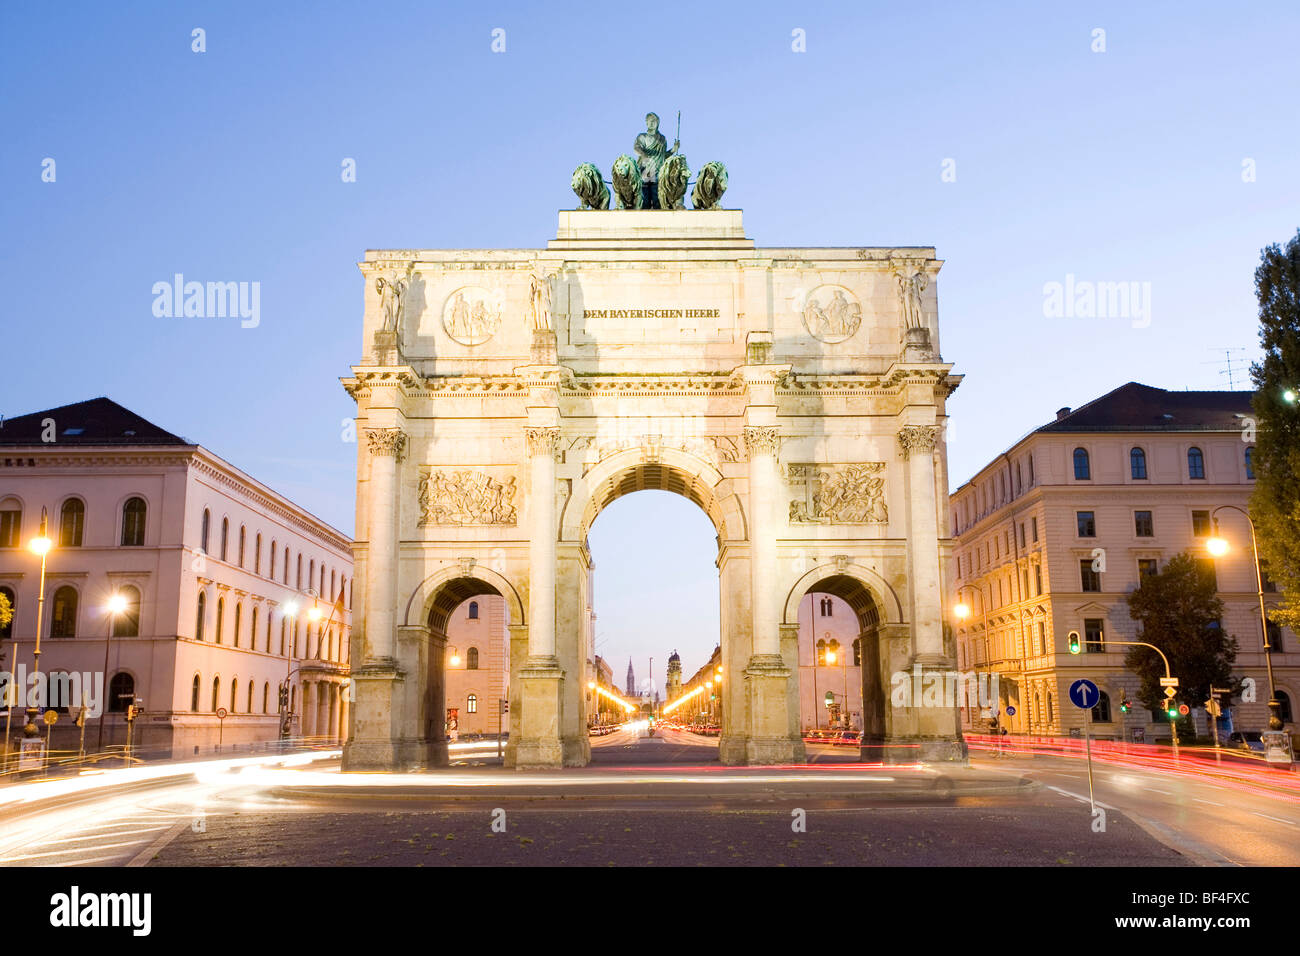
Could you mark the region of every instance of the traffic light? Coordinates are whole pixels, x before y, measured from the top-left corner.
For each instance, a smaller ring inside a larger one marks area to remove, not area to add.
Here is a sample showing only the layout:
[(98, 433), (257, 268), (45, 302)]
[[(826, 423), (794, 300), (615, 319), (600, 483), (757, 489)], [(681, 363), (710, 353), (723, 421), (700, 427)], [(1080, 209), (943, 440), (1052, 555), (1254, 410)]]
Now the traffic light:
[(824, 702), (826, 707), (829, 708), (832, 706), (834, 700), (834, 696), (833, 692), (827, 691), (825, 695)]
[(278, 691), (278, 706), (281, 711), (287, 710), (288, 706), (288, 688), (284, 685), (280, 685)]
[(1068, 635), (1068, 645), (1069, 653), (1073, 655), (1079, 655), (1081, 650), (1080, 637), (1078, 631), (1070, 631)]
[(1165, 703), (1166, 713), (1167, 717), (1172, 720), (1177, 718), (1179, 714), (1178, 704), (1176, 702), (1175, 698), (1170, 697), (1166, 699)]
[(1120, 708), (1121, 713), (1128, 714), (1131, 710), (1131, 702), (1126, 697), (1122, 698), (1121, 697)]

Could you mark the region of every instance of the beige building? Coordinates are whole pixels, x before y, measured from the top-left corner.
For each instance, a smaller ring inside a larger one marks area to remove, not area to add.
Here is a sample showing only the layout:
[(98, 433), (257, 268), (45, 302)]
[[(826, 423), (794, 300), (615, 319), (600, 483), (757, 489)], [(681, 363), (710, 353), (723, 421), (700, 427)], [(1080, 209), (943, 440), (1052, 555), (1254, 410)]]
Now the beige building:
[(860, 625), (850, 606), (835, 595), (814, 592), (805, 596), (798, 610), (799, 627), (800, 726), (805, 732), (816, 729), (831, 730), (862, 730), (862, 683)]
[[(1232, 708), (1236, 730), (1266, 728), (1268, 690), (1250, 532), (1246, 518), (1232, 507), (1245, 509), (1253, 486), (1250, 392), (1175, 392), (1130, 382), (1078, 409), (1060, 409), (1055, 420), (1030, 433), (993, 460), (950, 497), (955, 543), (949, 574), (949, 607), (970, 609), (964, 620), (953, 614), (960, 669), (995, 672), (999, 678), (998, 701), (986, 709), (968, 698), (961, 710), (964, 728), (986, 731), (991, 710), (1013, 734), (1061, 734), (1082, 728), (1083, 712), (1068, 701), (1068, 686), (1079, 677), (1093, 680), (1105, 695), (1093, 713), (1098, 735), (1124, 740), (1169, 738), (1169, 722), (1157, 719), (1136, 700), (1137, 679), (1122, 667), (1126, 647), (1103, 647), (1101, 640), (1138, 640), (1125, 600), (1144, 574), (1185, 549), (1210, 561), (1205, 545), (1217, 517), (1231, 553), (1213, 562), (1225, 611), (1222, 626), (1240, 642), (1234, 673), (1256, 681), (1257, 699)], [(1293, 704), (1300, 689), (1300, 647), (1291, 631), (1272, 627), (1274, 670), (1288, 728), (1294, 730)], [(1077, 630), (1084, 650), (1077, 657), (1068, 653), (1067, 634)], [(1202, 701), (1185, 701), (1205, 728)], [(1125, 694), (1135, 705), (1128, 715), (1119, 712)], [(1277, 593), (1268, 591), (1265, 604), (1277, 605)]]
[[(272, 741), (280, 737), (279, 686), (288, 681), (292, 734), (341, 741), (346, 728), (352, 563), (349, 538), (201, 446), (167, 432), (105, 397), (6, 420), (0, 432), (0, 590), (15, 603), (15, 619), (0, 639), (4, 670), (33, 672), (41, 561), (27, 546), (39, 533), (43, 510), (53, 545), (47, 556), (40, 664), (42, 672), (85, 676), (104, 687), (103, 744), (125, 742), (125, 709), (132, 699), (143, 709), (134, 729), (135, 744), (182, 757), (222, 743), (228, 746)], [(54, 747), (77, 749), (77, 730), (67, 712), (55, 727)], [(87, 725), (86, 746), (93, 751), (101, 738), (101, 720), (93, 715)]]
[[(501, 702), (508, 699), (508, 616), (505, 602), (497, 595), (484, 595), (464, 602), (449, 614), (447, 629), (448, 641), (446, 652), (446, 702), (449, 724), (454, 715), (460, 735), (497, 734)], [(500, 725), (503, 729), (508, 725), (504, 718)]]

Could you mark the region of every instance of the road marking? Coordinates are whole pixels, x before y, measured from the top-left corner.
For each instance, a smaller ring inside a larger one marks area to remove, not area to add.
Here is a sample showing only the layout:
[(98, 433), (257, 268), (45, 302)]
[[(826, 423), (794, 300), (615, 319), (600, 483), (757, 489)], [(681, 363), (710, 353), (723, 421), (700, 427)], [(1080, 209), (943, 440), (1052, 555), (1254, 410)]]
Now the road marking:
[(1077, 800), (1084, 803), (1095, 803), (1095, 805), (1110, 810), (1118, 809), (1100, 801), (1092, 801), (1086, 796), (1074, 793), (1055, 786), (1047, 785), (1049, 789)]
[[(45, 857), (59, 856), (77, 852), (77, 849), (64, 849), (54, 851), (37, 853), (7, 856), (7, 860), (12, 861), (18, 861), (34, 859)], [(99, 850), (136, 845), (139, 841), (129, 841), (120, 843), (90, 847), (85, 849)]]
[[(66, 866), (84, 866), (102, 863), (108, 861), (112, 861), (121, 860), (121, 855), (111, 856), (94, 858), (86, 860), (79, 860), (56, 865), (61, 867)], [(57, 864), (48, 864), (52, 867)]]
[(88, 831), (78, 836), (74, 836), (61, 839), (42, 841), (46, 845), (55, 845), (63, 843), (76, 842), (80, 841), (85, 842), (98, 839), (109, 838), (145, 833), (154, 833), (164, 828), (166, 824), (157, 824), (155, 826), (119, 832), (95, 834)]
[(1279, 818), (1257, 811), (1253, 811), (1256, 815), (1278, 822), (1290, 825), (1300, 825), (1295, 823), (1295, 821)]
[(1173, 795), (1172, 792), (1144, 785), (1142, 788), (1145, 791), (1153, 792), (1158, 793), (1165, 795)]
[(1221, 807), (1225, 805), (1214, 801), (1207, 800), (1202, 798), (1192, 798), (1197, 802), (1201, 803)]
[(148, 847), (127, 863), (126, 867), (142, 867), (147, 865), (153, 857), (170, 843), (182, 832), (191, 826), (191, 821), (182, 821), (174, 825)]

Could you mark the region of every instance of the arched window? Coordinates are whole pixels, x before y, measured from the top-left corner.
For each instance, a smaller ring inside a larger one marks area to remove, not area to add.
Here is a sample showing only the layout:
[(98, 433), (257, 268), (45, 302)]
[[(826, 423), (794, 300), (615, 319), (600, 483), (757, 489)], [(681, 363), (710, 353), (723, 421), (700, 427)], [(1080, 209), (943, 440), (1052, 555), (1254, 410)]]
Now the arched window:
[(1133, 447), (1130, 452), (1130, 464), (1131, 478), (1135, 480), (1143, 480), (1147, 479), (1146, 457), (1143, 449), (1139, 447)]
[(283, 616), (280, 623), (280, 639), (279, 656), (285, 656), (286, 627), (286, 622)]
[(246, 713), (253, 713), (254, 695), (255, 686), (253, 681), (251, 679), (248, 684)]
[(1095, 723), (1107, 723), (1112, 720), (1110, 700), (1108, 694), (1104, 691), (1099, 691), (1099, 697), (1098, 702), (1092, 709), (1092, 721)]
[(1054, 712), (1052, 696), (1050, 692), (1046, 695), (1046, 716), (1048, 724), (1054, 722)]
[(476, 694), (472, 693), (467, 696), (467, 703), (466, 707), (467, 713), (477, 713), (478, 705), (478, 699)]
[(258, 609), (255, 605), (251, 610), (250, 627), (250, 649), (256, 650), (256, 643), (258, 619)]
[(1198, 447), (1193, 447), (1188, 450), (1187, 456), (1188, 466), (1189, 479), (1204, 479), (1204, 460), (1202, 451)]
[(288, 546), (286, 546), (284, 552), (282, 575), (282, 580), (285, 585), (288, 585), (290, 566), (290, 552)]
[(309, 569), (307, 579), (309, 589), (310, 588), (315, 577), (315, 562), (313, 558), (309, 562)]
[(200, 705), (200, 700), (201, 678), (197, 673), (193, 678), (191, 692), (191, 705), (190, 710), (193, 712), (198, 712)]
[(112, 637), (134, 637), (139, 635), (141, 597), (139, 590), (132, 586), (127, 585), (119, 588), (117, 593), (125, 599), (127, 605), (123, 611), (114, 615), (112, 619)]
[(268, 576), (271, 580), (275, 580), (275, 575), (277, 544), (276, 540), (272, 539), (270, 546), (269, 559), (269, 569)]
[(235, 607), (233, 637), (233, 647), (240, 647), (240, 640), (242, 616), (242, 604), (237, 602)]
[(212, 685), (211, 705), (211, 709), (214, 713), (220, 705), (219, 695), (220, 691), (220, 677), (214, 677)]
[(268, 713), (269, 693), (269, 682), (264, 682), (262, 701), (262, 706), (261, 710), (263, 714)]
[(85, 511), (85, 505), (80, 499), (72, 498), (64, 502), (61, 509), (61, 517), (59, 541), (59, 547), (82, 547)]
[(204, 509), (201, 522), (200, 549), (206, 554), (209, 550), (210, 512), (208, 509)]
[(1074, 450), (1073, 454), (1074, 476), (1076, 480), (1090, 480), (1090, 465), (1088, 452), (1084, 448), (1080, 447)]
[(206, 593), (202, 590), (198, 592), (196, 608), (195, 633), (195, 639), (200, 641), (204, 639), (204, 630), (206, 611)]
[(229, 522), (227, 518), (223, 518), (222, 522), (221, 535), (220, 558), (223, 562), (227, 560), (228, 552)]
[(317, 591), (322, 595), (329, 595), (325, 588), (325, 576), (326, 566), (322, 563), (320, 570), (320, 585)]
[(467, 652), (467, 669), (479, 669), (479, 652), (477, 647), (470, 647)]
[(109, 698), (107, 702), (107, 710), (114, 713), (125, 713), (128, 704), (134, 701), (134, 678), (126, 672), (119, 672), (111, 678), (109, 685)]
[(273, 617), (272, 611), (268, 609), (266, 624), (266, 635), (265, 652), (271, 654)]
[(78, 605), (78, 593), (74, 587), (66, 585), (59, 588), (54, 592), (49, 637), (54, 638), (70, 638), (75, 637)]
[(13, 497), (0, 502), (0, 548), (16, 548), (21, 546), (21, 529), (22, 507), (20, 502)]
[(1253, 458), (1254, 446), (1248, 446), (1244, 452), (1244, 461), (1247, 480), (1255, 480), (1255, 474), (1253, 462)]
[(237, 562), (239, 567), (244, 567), (245, 552), (246, 532), (245, 527), (241, 525), (239, 530)]
[(831, 639), (827, 645), (827, 662), (836, 665), (843, 663), (843, 659), (840, 646), (837, 640)]
[(254, 573), (260, 574), (260, 558), (262, 546), (262, 538), (260, 532), (255, 536), (253, 562), (254, 560)]
[(302, 586), (302, 556), (300, 552), (297, 557), (296, 576), (296, 589), (301, 590)]
[(336, 594), (335, 590), (336, 580), (336, 571), (331, 569), (330, 576), (330, 588), (329, 595), (332, 599)]
[[(0, 595), (4, 595), (8, 602), (11, 610), (16, 617), (16, 595), (13, 589), (6, 587), (0, 587)], [(13, 622), (12, 616), (9, 622), (0, 627), (0, 641), (7, 640), (12, 640)]]
[(139, 497), (132, 497), (127, 500), (123, 507), (123, 517), (121, 542), (122, 546), (144, 546), (146, 515), (147, 509), (145, 501)]
[(224, 598), (219, 598), (216, 611), (216, 622), (215, 633), (216, 643), (220, 644), (223, 643), (224, 613)]
[(824, 639), (818, 639), (816, 646), (816, 662), (818, 666), (825, 666), (826, 642)]
[(237, 704), (238, 680), (232, 678), (230, 697), (229, 709), (232, 714), (237, 712), (236, 702)]
[(833, 616), (833, 601), (828, 597), (822, 597), (820, 604), (820, 610), (821, 616)]
[(1283, 723), (1292, 723), (1294, 720), (1291, 701), (1287, 693), (1280, 690), (1276, 692), (1276, 698), (1279, 703), (1279, 716)]
[(468, 610), (468, 619), (474, 620), (479, 618), (479, 607), (477, 602), (471, 600)]

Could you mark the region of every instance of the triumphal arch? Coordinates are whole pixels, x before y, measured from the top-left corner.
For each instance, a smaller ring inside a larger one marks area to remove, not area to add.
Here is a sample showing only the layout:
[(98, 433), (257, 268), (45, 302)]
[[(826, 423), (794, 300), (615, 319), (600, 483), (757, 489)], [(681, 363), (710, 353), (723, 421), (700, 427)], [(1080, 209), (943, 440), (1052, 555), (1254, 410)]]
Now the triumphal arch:
[(890, 675), (954, 665), (945, 635), (941, 594), (947, 551), (946, 400), (961, 380), (940, 357), (935, 283), (941, 264), (932, 248), (760, 248), (747, 236), (740, 211), (720, 208), (715, 196), (644, 209), (631, 188), (621, 209), (586, 201), (583, 209), (559, 212), (558, 232), (542, 249), (371, 250), (359, 265), (365, 280), (363, 357), (343, 382), (358, 404), (358, 486), (353, 671), (357, 694), (344, 769), (405, 769), (445, 764), (443, 672), (448, 614), (472, 595), (500, 594), (508, 608), (511, 639), (507, 764), (521, 768), (587, 764), (587, 639), (592, 599), (587, 530), (606, 504), (636, 489), (666, 489), (694, 501), (716, 526), (725, 679), (720, 759), (731, 765), (802, 761), (796, 661), (798, 605), (808, 590), (837, 594), (855, 609), (863, 633), (864, 759), (961, 760), (965, 757), (955, 706), (893, 706)]

